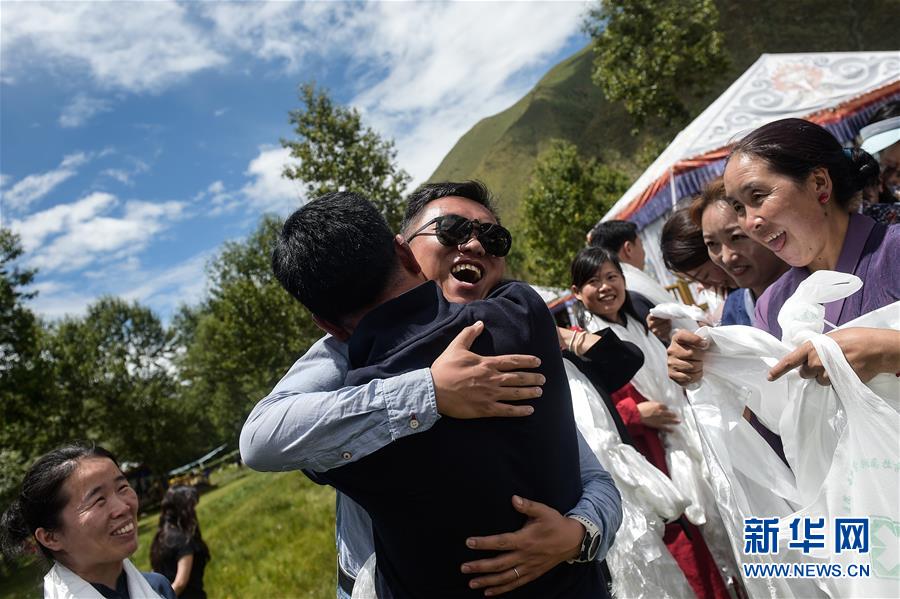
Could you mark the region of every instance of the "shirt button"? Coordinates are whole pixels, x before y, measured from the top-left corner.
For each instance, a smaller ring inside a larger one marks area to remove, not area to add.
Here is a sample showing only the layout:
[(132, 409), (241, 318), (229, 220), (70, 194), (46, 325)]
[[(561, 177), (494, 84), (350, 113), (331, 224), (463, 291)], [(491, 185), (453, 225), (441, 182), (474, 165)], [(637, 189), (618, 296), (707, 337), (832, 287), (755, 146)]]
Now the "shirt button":
[(341, 456), (344, 460), (348, 460), (351, 459), (352, 455), (349, 451), (346, 451), (342, 453)]
[(412, 417), (409, 422), (409, 424), (410, 428), (414, 430), (418, 428), (420, 426), (420, 422), (418, 421), (416, 417)]

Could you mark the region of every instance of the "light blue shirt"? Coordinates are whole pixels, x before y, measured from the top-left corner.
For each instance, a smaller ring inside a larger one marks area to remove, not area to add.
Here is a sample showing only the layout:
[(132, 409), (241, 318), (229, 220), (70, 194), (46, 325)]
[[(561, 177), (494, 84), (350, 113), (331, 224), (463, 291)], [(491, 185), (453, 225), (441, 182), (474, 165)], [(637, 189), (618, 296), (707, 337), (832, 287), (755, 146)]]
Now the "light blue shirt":
[[(244, 425), (240, 437), (240, 451), (243, 461), (254, 470), (281, 471), (305, 469), (322, 472), (356, 461), (405, 436), (428, 430), (439, 418), (430, 369), (422, 369), (355, 387), (343, 387), (350, 366), (347, 345), (328, 334), (319, 340), (296, 362), (272, 391), (255, 406)], [(602, 539), (596, 559), (604, 559), (622, 520), (621, 499), (610, 475), (604, 470), (581, 435), (577, 432), (583, 492), (581, 499), (567, 515), (579, 515), (598, 525)], [(374, 550), (369, 516), (360, 506), (338, 492), (336, 510), (336, 538), (339, 566), (353, 578)]]

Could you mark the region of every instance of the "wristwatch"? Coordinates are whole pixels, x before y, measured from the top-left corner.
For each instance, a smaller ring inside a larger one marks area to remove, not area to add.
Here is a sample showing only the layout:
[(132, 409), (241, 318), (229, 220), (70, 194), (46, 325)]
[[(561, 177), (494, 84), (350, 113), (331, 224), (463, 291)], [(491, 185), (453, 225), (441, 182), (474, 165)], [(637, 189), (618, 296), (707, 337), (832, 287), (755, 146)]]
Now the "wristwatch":
[(583, 537), (579, 556), (568, 561), (568, 563), (585, 563), (594, 561), (597, 555), (601, 542), (601, 532), (598, 526), (589, 519), (579, 515), (568, 515), (568, 517), (577, 521), (583, 525), (585, 529), (584, 537)]

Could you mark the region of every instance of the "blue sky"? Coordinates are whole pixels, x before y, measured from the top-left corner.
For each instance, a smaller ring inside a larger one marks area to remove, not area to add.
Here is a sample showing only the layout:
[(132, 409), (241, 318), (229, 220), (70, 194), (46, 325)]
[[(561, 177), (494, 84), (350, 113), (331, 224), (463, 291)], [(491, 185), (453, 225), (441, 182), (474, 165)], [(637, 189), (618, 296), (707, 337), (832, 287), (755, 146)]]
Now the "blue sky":
[(286, 215), (304, 201), (300, 186), (279, 176), (290, 157), (278, 141), (291, 135), (287, 112), (298, 106), (296, 86), (311, 79), (328, 88), (334, 100), (360, 109), (366, 123), (397, 143), (399, 164), (413, 176), (413, 184), (424, 182), (460, 137), (479, 120), (503, 110), (524, 95), (550, 67), (588, 43), (579, 27), (587, 5), (582, 2), (352, 3), (346, 2), (272, 3), (126, 2), (2, 3), (0, 15), (0, 222), (19, 233), (26, 251), (22, 264), (39, 269), (32, 308), (49, 319), (81, 312), (100, 295), (111, 294), (140, 301), (168, 320), (179, 304), (200, 301), (205, 291), (204, 266), (223, 241), (245, 237), (266, 211)]

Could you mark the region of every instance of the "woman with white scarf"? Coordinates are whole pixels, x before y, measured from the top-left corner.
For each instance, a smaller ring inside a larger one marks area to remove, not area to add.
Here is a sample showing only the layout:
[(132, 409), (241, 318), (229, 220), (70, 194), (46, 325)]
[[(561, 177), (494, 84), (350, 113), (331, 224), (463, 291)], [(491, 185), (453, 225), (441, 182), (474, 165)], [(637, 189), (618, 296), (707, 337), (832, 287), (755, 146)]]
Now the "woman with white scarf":
[(644, 353), (644, 363), (629, 384), (613, 394), (613, 400), (637, 448), (651, 463), (668, 476), (680, 494), (688, 500), (682, 520), (666, 525), (663, 540), (684, 573), (697, 596), (725, 599), (730, 595), (725, 582), (737, 573), (707, 478), (706, 468), (694, 420), (680, 387), (668, 378), (666, 371), (666, 349), (637, 316), (625, 286), (625, 278), (616, 256), (601, 248), (591, 247), (579, 252), (572, 264), (572, 290), (589, 314), (584, 326), (590, 331), (606, 326), (621, 339), (637, 346)]
[(99, 446), (70, 445), (50, 452), (37, 460), (26, 473), (19, 495), (4, 513), (0, 522), (0, 539), (4, 553), (13, 559), (33, 543), (53, 565), (44, 578), (44, 599), (175, 599), (175, 594), (165, 577), (154, 573), (141, 573), (128, 559), (138, 548), (138, 499), (111, 453)]

